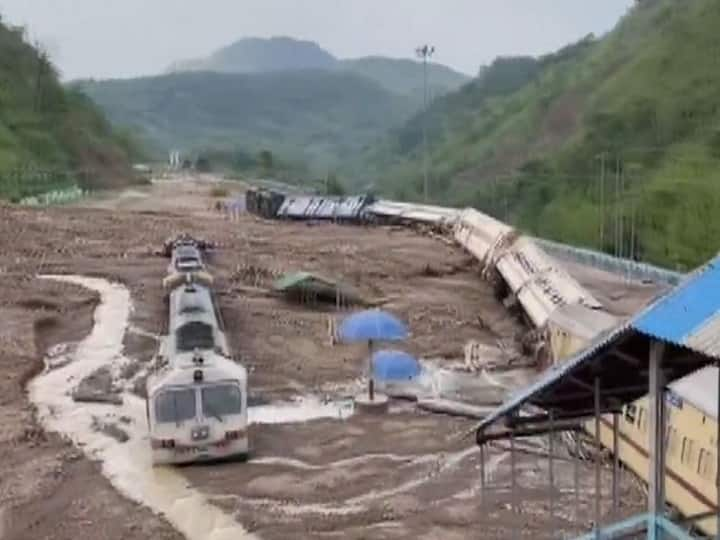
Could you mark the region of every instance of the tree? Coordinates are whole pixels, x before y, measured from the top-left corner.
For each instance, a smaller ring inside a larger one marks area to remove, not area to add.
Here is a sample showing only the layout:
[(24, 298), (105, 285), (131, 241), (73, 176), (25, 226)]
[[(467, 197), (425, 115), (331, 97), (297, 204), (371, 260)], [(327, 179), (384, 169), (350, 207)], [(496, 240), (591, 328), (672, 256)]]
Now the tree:
[(344, 196), (346, 193), (345, 189), (343, 185), (335, 173), (328, 174), (326, 185), (326, 195)]
[(274, 158), (272, 152), (269, 150), (262, 150), (259, 154), (258, 161), (261, 168), (264, 172), (268, 172), (273, 170), (274, 164)]

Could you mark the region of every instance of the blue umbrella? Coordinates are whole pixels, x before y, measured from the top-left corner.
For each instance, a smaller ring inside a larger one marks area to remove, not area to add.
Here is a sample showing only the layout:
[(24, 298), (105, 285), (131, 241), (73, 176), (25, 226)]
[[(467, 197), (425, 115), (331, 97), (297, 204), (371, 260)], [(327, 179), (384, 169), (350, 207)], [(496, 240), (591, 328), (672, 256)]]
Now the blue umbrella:
[(388, 381), (393, 380), (409, 380), (418, 376), (421, 371), (421, 366), (415, 357), (405, 352), (397, 350), (383, 350), (374, 354), (372, 358), (374, 376), (379, 379)]
[(404, 323), (399, 320), (394, 316), (386, 312), (376, 309), (356, 313), (346, 318), (342, 323), (339, 329), (338, 333), (341, 340), (347, 342), (370, 341), (391, 341), (402, 340), (406, 338), (408, 334), (408, 330)]
[[(345, 342), (352, 342), (367, 341), (372, 357), (372, 347), (373, 341), (396, 341), (405, 339), (408, 335), (408, 330), (405, 324), (389, 313), (376, 309), (356, 313), (348, 317), (343, 321), (338, 330), (338, 337)], [(374, 382), (372, 365), (368, 365), (368, 394), (371, 402), (374, 398)]]

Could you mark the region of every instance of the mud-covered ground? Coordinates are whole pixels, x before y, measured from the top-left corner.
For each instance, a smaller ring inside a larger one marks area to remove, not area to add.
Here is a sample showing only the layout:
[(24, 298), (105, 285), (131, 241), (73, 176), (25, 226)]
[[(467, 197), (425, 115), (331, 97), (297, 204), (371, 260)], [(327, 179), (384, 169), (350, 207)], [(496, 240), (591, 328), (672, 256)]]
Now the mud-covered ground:
[[(5, 376), (0, 382), (0, 539), (109, 539), (180, 538), (167, 521), (117, 494), (93, 462), (55, 434), (44, 433), (35, 421), (24, 390), (25, 383), (42, 369), (45, 352), (57, 344), (77, 342), (90, 331), (96, 298), (83, 289), (36, 278), (37, 274), (70, 273), (118, 280), (130, 289), (134, 309), (125, 338), (125, 354), (131, 361), (120, 375), (141, 392), (143, 370), (155, 351), (164, 318), (161, 284), (168, 262), (154, 253), (166, 238), (184, 230), (220, 244), (211, 262), (227, 331), (236, 354), (248, 366), (252, 401), (260, 403), (306, 395), (337, 397), (355, 389), (363, 373), (364, 347), (330, 345), (327, 319), (338, 315), (334, 306), (292, 304), (269, 293), (271, 281), (284, 271), (312, 270), (356, 287), (366, 299), (376, 300), (408, 322), (413, 337), (404, 346), (413, 353), (449, 364), (463, 359), (463, 347), (468, 339), (517, 348), (527, 329), (494, 298), (491, 288), (479, 279), (470, 258), (449, 243), (402, 229), (266, 222), (245, 215), (235, 222), (212, 210), (211, 186), (201, 182), (170, 182), (73, 207), (36, 210), (0, 207), (0, 365)], [(251, 427), (252, 460), (246, 463), (181, 468), (188, 481), (263, 539), (328, 538), (417, 538), (421, 539), (508, 538), (512, 525), (527, 529), (525, 537), (558, 538), (560, 530), (586, 530), (592, 519), (592, 466), (581, 462), (580, 514), (574, 518), (573, 460), (555, 459), (555, 513), (548, 512), (546, 440), (527, 441), (524, 453), (517, 454), (519, 515), (511, 511), (510, 458), (504, 448), (493, 448), (485, 457), (489, 486), (480, 494), (480, 455), (473, 442), (472, 421), (418, 412), (411, 404), (397, 402), (387, 416), (366, 416)], [(623, 484), (624, 500), (641, 502), (641, 493), (627, 476)], [(608, 494), (609, 472), (602, 473)]]

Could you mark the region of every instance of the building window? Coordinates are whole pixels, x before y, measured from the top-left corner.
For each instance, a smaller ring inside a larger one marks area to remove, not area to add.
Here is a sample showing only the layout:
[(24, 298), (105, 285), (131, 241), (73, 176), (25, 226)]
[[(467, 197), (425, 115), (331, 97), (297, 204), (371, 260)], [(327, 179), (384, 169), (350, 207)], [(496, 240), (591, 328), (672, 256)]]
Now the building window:
[(646, 410), (643, 408), (639, 408), (638, 413), (638, 420), (637, 424), (639, 429), (644, 432), (647, 430), (647, 417)]
[(634, 424), (635, 422), (637, 407), (631, 404), (626, 407), (625, 414), (625, 420), (631, 424)]

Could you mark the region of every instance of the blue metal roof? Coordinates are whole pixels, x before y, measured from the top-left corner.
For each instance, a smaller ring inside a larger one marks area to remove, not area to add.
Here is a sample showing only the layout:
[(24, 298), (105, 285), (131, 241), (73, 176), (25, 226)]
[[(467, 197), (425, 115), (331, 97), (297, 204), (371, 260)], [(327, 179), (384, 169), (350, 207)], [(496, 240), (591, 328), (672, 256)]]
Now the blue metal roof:
[[(632, 337), (636, 348), (641, 341), (647, 346), (649, 338), (659, 340), (696, 353), (696, 358), (688, 360), (687, 355), (673, 359), (676, 369), (668, 383), (678, 379), (720, 358), (720, 339), (707, 339), (702, 332), (720, 318), (720, 255), (707, 264), (691, 274), (675, 289), (651, 303), (631, 319), (614, 329), (597, 336), (588, 347), (561, 364), (555, 365), (542, 374), (536, 382), (517, 392), (480, 423), (478, 431), (482, 431), (500, 419), (514, 413), (527, 403), (541, 405), (551, 403), (555, 394), (569, 393), (574, 390), (573, 383), (589, 374), (591, 365), (595, 367), (594, 375), (604, 375), (608, 378), (617, 377), (618, 364), (611, 351)], [(627, 391), (628, 379), (635, 378), (638, 383), (640, 370), (636, 369), (631, 372), (624, 371), (617, 381), (611, 381), (602, 391), (617, 402), (629, 403), (647, 393), (647, 382), (643, 392)], [(553, 405), (560, 409), (566, 407), (559, 398)], [(592, 379), (583, 381), (586, 387), (592, 384)], [(614, 389), (619, 393), (613, 396)]]
[(674, 290), (654, 305), (652, 309), (636, 319), (633, 324), (638, 331), (661, 340), (682, 345), (688, 345), (696, 331), (702, 328), (708, 320), (720, 312), (720, 256), (700, 269)]

